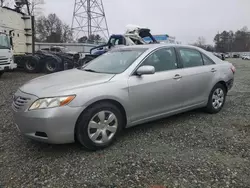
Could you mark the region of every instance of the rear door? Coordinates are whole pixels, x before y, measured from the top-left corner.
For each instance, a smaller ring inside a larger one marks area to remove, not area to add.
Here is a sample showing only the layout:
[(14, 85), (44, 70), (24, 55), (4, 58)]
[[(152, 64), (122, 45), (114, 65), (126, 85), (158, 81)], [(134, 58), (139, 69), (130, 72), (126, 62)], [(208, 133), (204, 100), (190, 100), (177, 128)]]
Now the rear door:
[(183, 86), (183, 94), (182, 99), (183, 103), (183, 107), (186, 107), (198, 105), (206, 102), (211, 89), (211, 83), (216, 72), (215, 65), (213, 61), (205, 55), (198, 51), (198, 50), (191, 48), (177, 48), (177, 50), (180, 60), (182, 68), (181, 72), (179, 73), (182, 75), (183, 83), (182, 88)]

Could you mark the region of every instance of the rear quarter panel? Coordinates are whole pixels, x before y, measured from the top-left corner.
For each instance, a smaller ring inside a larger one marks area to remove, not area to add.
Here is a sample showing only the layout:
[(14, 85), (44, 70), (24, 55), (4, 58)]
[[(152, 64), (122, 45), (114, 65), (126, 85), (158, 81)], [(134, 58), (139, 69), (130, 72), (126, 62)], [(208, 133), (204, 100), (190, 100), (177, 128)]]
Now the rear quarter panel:
[(225, 83), (229, 82), (229, 81), (234, 79), (234, 75), (231, 69), (232, 65), (232, 64), (226, 61), (218, 64), (216, 64), (216, 69), (217, 71), (215, 75), (211, 86), (211, 91), (212, 89), (216, 83), (221, 82), (225, 82)]

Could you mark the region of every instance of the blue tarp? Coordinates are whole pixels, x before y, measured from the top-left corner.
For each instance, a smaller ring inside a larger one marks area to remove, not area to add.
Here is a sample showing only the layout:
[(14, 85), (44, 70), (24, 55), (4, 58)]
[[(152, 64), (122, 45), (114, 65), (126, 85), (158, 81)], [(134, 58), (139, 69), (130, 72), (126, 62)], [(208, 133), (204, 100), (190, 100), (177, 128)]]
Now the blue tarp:
[[(154, 38), (158, 41), (166, 41), (168, 39), (168, 35), (153, 35)], [(151, 41), (150, 37), (147, 37), (143, 38), (144, 41), (147, 42)]]

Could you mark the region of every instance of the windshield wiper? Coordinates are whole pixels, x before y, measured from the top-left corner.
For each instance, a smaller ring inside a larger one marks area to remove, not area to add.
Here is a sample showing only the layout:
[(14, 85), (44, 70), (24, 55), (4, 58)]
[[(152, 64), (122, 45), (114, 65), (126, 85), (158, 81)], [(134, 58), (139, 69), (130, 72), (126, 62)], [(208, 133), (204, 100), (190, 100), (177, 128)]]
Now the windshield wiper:
[(99, 73), (97, 71), (90, 69), (83, 69), (85, 71), (90, 72)]

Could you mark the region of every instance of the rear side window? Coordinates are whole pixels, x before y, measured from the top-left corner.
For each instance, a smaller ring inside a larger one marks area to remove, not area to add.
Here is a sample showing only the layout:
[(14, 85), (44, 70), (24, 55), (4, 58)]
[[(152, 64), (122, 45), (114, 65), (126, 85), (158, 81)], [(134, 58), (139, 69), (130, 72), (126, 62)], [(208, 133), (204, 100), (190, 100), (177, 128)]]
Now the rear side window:
[(202, 55), (204, 63), (204, 65), (210, 65), (215, 64), (213, 61), (203, 54)]
[(182, 63), (184, 68), (194, 67), (199, 66), (203, 66), (203, 60), (200, 52), (196, 50), (190, 49), (186, 49), (187, 48), (183, 49), (179, 49), (180, 56), (181, 60)]

